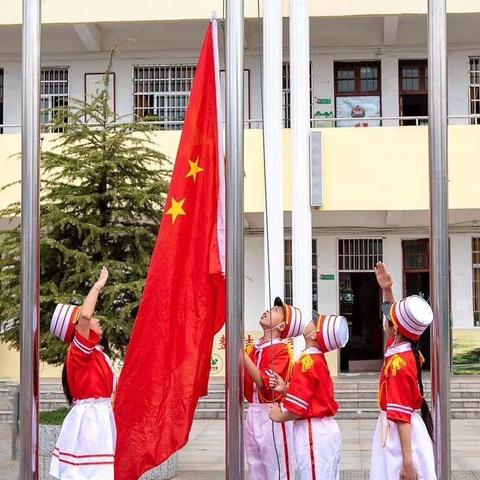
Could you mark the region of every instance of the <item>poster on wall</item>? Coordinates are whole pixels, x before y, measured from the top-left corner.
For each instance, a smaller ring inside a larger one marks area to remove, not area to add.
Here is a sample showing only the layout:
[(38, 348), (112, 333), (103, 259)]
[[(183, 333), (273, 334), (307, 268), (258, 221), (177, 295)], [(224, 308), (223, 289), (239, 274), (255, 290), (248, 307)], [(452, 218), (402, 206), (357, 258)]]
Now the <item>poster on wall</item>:
[[(87, 102), (91, 100), (92, 97), (96, 96), (100, 92), (103, 87), (103, 84), (105, 73), (85, 73), (85, 98)], [(115, 112), (115, 73), (110, 73), (109, 80), (109, 86), (108, 90), (109, 98), (108, 104), (111, 111)], [(92, 119), (86, 119), (88, 124)]]
[(350, 97), (336, 97), (336, 118), (351, 118), (352, 120), (347, 120), (337, 121), (337, 127), (357, 127), (380, 126), (380, 120), (368, 120), (367, 117), (380, 117), (381, 113), (381, 100), (380, 96), (354, 96)]

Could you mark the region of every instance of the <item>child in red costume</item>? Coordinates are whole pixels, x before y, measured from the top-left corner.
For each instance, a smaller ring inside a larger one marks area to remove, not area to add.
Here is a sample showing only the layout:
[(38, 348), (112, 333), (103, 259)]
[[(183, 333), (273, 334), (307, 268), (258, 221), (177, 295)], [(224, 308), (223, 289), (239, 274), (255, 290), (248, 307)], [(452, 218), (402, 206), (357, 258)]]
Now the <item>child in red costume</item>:
[(115, 384), (115, 378), (110, 360), (99, 344), (102, 334), (101, 326), (94, 316), (94, 311), (98, 295), (104, 287), (108, 278), (108, 269), (103, 268), (98, 279), (85, 299), (82, 306), (58, 304), (52, 318), (50, 329), (53, 334), (69, 345), (62, 378), (67, 398), (73, 405), (64, 422), (52, 456), (50, 475), (58, 479), (71, 480), (114, 480), (114, 456), (116, 440), (116, 429), (112, 410), (111, 399)]
[(300, 310), (284, 303), (281, 299), (277, 297), (271, 310), (265, 312), (259, 320), (264, 333), (263, 337), (253, 346), (247, 349), (245, 356), (245, 396), (249, 404), (245, 426), (245, 445), (249, 476), (249, 480), (295, 480), (295, 462), (291, 426), (279, 425), (273, 425), (269, 418), (269, 411), (274, 402), (282, 401), (282, 396), (269, 387), (269, 382), (272, 375), (271, 370), (275, 371), (280, 377), (289, 380), (292, 367), (292, 359), (291, 348), (287, 341), (289, 337), (298, 335), (302, 328), (302, 319)]
[(421, 371), (423, 358), (419, 352), (417, 342), (421, 335), (429, 326), (433, 319), (433, 313), (427, 302), (422, 298), (416, 295), (408, 297), (398, 302), (394, 301), (392, 290), (393, 282), (391, 276), (383, 264), (379, 263), (376, 267), (377, 280), (383, 292), (384, 328), (388, 337), (385, 359), (380, 376), (379, 395), (379, 403), (381, 410), (373, 440), (370, 480), (416, 480), (420, 478), (427, 480), (436, 480), (432, 442), (433, 428), (431, 416), (423, 394), (423, 387)]
[(314, 320), (307, 325), (303, 332), (305, 338), (306, 348), (295, 365), (291, 380), (288, 385), (279, 375), (274, 374), (270, 384), (276, 391), (284, 395), (283, 410), (277, 405), (272, 408), (270, 417), (273, 421), (290, 424), (293, 419), (295, 453), (301, 480), (338, 480), (340, 475), (341, 438), (339, 428), (333, 417), (339, 409), (334, 397), (334, 387), (324, 353), (345, 346), (348, 341), (348, 325), (345, 317), (321, 315), (314, 315)]

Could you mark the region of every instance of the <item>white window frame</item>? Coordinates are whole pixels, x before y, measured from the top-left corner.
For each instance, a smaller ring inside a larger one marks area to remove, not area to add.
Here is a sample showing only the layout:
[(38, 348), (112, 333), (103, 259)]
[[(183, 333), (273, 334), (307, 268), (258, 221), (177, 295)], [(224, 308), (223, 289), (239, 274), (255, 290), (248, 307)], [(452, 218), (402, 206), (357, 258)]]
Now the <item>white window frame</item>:
[[(132, 65), (132, 110), (134, 120), (140, 120), (148, 116), (146, 112), (152, 111), (154, 117), (158, 117), (160, 128), (167, 130), (177, 130), (182, 128), (188, 105), (196, 69), (196, 64), (153, 64), (149, 65)], [(150, 96), (151, 105), (143, 106), (137, 105), (136, 97)], [(189, 87), (179, 89), (177, 83), (179, 83)], [(140, 71), (144, 71), (142, 78), (138, 75)], [(185, 74), (177, 77), (178, 72)]]
[[(480, 298), (480, 281), (477, 281), (475, 273), (478, 271), (478, 275), (480, 278), (480, 263), (474, 263), (474, 255), (476, 252), (480, 252), (480, 237), (472, 237), (472, 297), (473, 319), (473, 323), (474, 327), (480, 327), (480, 310), (475, 310), (477, 294)], [(477, 245), (474, 244), (477, 243)]]
[[(382, 237), (344, 237), (337, 239), (337, 250), (338, 272), (373, 272), (377, 262), (383, 261), (384, 251), (384, 242)], [(345, 247), (348, 241), (348, 249), (351, 252), (341, 254), (340, 242), (344, 242), (342, 250), (345, 252)], [(370, 242), (376, 242), (376, 245), (380, 247), (380, 251), (375, 251), (374, 244)]]
[[(292, 239), (285, 239), (284, 244), (284, 252), (285, 250), (284, 258), (285, 280), (284, 291), (285, 289), (285, 302), (289, 304), (293, 304), (293, 268), (292, 264), (293, 260), (293, 246)], [(318, 242), (316, 238), (312, 238), (312, 310), (318, 310)], [(291, 252), (291, 261), (287, 260), (287, 252)], [(289, 276), (291, 278), (291, 282), (287, 280)]]
[[(469, 79), (469, 114), (480, 113), (480, 56), (471, 56), (468, 63)], [(480, 118), (472, 118), (471, 121), (472, 124), (480, 124)], [(475, 94), (472, 99), (472, 89), (475, 89)], [(472, 83), (472, 77), (475, 76), (476, 80)], [(475, 70), (472, 69), (473, 63), (475, 63)], [(477, 108), (471, 108), (477, 103)]]
[[(282, 69), (282, 110), (283, 128), (291, 128), (291, 85), (290, 62), (283, 62)], [(310, 92), (309, 103), (310, 107), (309, 112), (310, 116), (309, 120), (313, 125), (313, 69), (312, 62), (310, 62), (309, 71), (309, 82)]]
[[(61, 129), (53, 129), (50, 124), (53, 120), (55, 116), (55, 109), (59, 104), (61, 99), (65, 100), (62, 106), (68, 106), (70, 91), (70, 75), (68, 66), (46, 66), (41, 68), (41, 117), (42, 131), (46, 132), (61, 131)], [(52, 72), (54, 77), (56, 72), (65, 74), (66, 78), (43, 79), (47, 72)], [(66, 87), (66, 91), (60, 91), (62, 85)], [(44, 92), (45, 89), (50, 91)]]

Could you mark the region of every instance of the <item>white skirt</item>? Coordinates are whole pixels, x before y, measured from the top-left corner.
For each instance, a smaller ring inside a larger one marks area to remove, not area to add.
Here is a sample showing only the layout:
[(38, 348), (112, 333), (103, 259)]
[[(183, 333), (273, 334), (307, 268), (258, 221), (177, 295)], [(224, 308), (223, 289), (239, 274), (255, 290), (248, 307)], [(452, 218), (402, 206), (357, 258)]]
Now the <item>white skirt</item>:
[(62, 428), (53, 453), (50, 471), (50, 475), (60, 480), (114, 480), (114, 456), (116, 441), (116, 429), (112, 407), (110, 399), (88, 399), (76, 401), (63, 423)]
[[(378, 419), (373, 441), (370, 474), (370, 480), (398, 480), (403, 463), (402, 450), (397, 425), (396, 423), (388, 420), (385, 412), (382, 411)], [(413, 461), (418, 473), (418, 480), (436, 480), (433, 445), (423, 420), (418, 412), (414, 412), (411, 420), (412, 442), (412, 451)]]

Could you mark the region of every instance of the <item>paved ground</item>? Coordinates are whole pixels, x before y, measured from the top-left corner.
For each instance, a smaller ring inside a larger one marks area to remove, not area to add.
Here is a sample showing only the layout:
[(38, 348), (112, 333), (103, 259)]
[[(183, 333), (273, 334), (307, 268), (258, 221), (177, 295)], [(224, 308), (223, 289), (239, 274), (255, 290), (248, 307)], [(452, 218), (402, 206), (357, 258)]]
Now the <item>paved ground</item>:
[(5, 423), (0, 423), (0, 477), (3, 480), (16, 480), (18, 477), (18, 463), (11, 460), (11, 445), (10, 441), (11, 435), (11, 428), (9, 424)]
[[(220, 420), (196, 420), (193, 425), (189, 443), (179, 455), (179, 473), (175, 480), (223, 480), (225, 456), (224, 449), (224, 422)], [(338, 422), (342, 433), (343, 444), (342, 461), (342, 480), (368, 479), (368, 472), (370, 457), (370, 446), (375, 420), (342, 420)], [(480, 480), (480, 420), (452, 420), (452, 465), (455, 472), (451, 480)], [(18, 480), (18, 464), (10, 460), (10, 427), (6, 424), (0, 422), (0, 479), (5, 480)]]
[[(198, 420), (194, 422), (188, 446), (179, 454), (179, 465), (182, 470), (190, 471), (215, 470), (219, 471), (224, 469), (224, 421)], [(371, 442), (376, 420), (338, 420), (342, 435), (342, 470), (351, 471), (364, 471), (369, 469)], [(467, 471), (475, 470), (480, 472), (480, 420), (452, 420), (452, 466), (454, 470)]]

